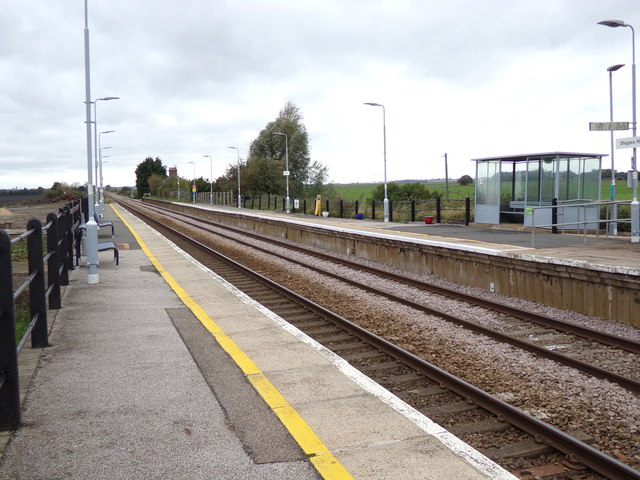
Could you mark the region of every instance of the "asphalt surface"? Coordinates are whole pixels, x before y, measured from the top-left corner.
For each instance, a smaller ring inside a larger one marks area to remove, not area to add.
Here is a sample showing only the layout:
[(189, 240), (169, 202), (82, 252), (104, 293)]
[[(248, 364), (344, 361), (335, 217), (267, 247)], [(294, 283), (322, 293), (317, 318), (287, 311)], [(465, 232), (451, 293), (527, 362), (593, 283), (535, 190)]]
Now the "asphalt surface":
[(388, 228), (396, 231), (407, 232), (479, 241), (490, 243), (505, 244), (530, 248), (543, 249), (558, 247), (579, 246), (623, 245), (629, 243), (629, 237), (608, 237), (604, 235), (596, 236), (590, 233), (585, 239), (585, 234), (569, 233), (554, 234), (544, 231), (535, 231), (535, 244), (532, 248), (532, 232), (519, 230), (519, 226), (496, 228), (472, 225), (468, 226), (458, 225), (393, 224), (389, 226), (382, 224), (378, 228)]

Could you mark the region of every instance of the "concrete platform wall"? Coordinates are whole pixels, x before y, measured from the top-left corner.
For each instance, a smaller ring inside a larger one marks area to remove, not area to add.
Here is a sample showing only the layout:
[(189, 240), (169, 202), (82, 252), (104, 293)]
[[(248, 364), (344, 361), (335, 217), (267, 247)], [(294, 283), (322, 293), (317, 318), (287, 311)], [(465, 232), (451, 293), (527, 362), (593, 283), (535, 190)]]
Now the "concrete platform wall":
[(458, 284), (476, 287), (562, 309), (613, 320), (640, 327), (640, 277), (616, 273), (616, 274), (576, 267), (516, 258), (478, 253), (457, 249), (424, 245), (402, 240), (377, 238), (353, 232), (334, 231), (303, 224), (294, 224), (237, 213), (204, 210), (186, 205), (171, 204), (171, 208), (188, 213), (193, 213), (226, 224), (328, 250), (348, 254), (401, 268), (410, 271), (429, 273)]

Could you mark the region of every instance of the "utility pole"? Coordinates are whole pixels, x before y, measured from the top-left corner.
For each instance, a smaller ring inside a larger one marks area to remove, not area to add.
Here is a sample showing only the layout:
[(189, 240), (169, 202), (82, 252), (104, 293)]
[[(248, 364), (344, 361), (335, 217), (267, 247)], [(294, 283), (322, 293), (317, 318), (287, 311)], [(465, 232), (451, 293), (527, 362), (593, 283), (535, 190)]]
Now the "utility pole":
[(445, 164), (445, 196), (446, 200), (449, 200), (449, 189), (448, 168), (448, 160), (447, 153), (444, 154)]

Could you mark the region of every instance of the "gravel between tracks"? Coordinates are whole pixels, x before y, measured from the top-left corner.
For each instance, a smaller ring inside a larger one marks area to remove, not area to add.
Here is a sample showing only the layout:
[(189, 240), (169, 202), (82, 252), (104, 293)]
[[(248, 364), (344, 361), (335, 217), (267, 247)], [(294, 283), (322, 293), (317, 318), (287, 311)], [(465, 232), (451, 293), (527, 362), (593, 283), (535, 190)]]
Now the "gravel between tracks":
[[(218, 236), (193, 229), (192, 234), (197, 238), (293, 290), (351, 320), (448, 371), (522, 409), (530, 414), (566, 431), (579, 430), (593, 437), (593, 446), (613, 456), (623, 455), (634, 468), (640, 468), (640, 398), (616, 385), (584, 375), (576, 371), (473, 333), (450, 323), (389, 301), (345, 284), (337, 288), (336, 281), (283, 260), (266, 258), (264, 253), (250, 251)], [(524, 301), (456, 285), (428, 275), (412, 274), (417, 278), (448, 288), (492, 297), (506, 303), (535, 310), (558, 318), (630, 338), (640, 339), (640, 329), (571, 312), (562, 311)], [(492, 313), (438, 296), (439, 309), (455, 315), (473, 315), (475, 321), (484, 316), (483, 322), (492, 323)], [(399, 289), (407, 292), (407, 287), (332, 264), (328, 268), (350, 278), (366, 278), (367, 284), (390, 291)], [(302, 255), (264, 242), (254, 241), (256, 245), (267, 246), (271, 251), (282, 250), (290, 259)], [(429, 294), (413, 291), (411, 298), (419, 302), (429, 302)], [(328, 263), (304, 256), (307, 263), (327, 268)]]

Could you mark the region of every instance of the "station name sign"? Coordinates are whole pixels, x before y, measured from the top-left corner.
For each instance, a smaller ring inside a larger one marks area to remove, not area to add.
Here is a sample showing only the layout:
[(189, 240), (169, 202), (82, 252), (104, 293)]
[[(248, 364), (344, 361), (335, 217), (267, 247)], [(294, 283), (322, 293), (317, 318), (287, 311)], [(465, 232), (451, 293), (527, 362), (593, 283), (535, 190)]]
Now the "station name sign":
[(629, 148), (636, 148), (640, 147), (640, 137), (629, 137), (631, 138), (626, 138), (616, 139), (616, 148), (618, 149)]
[(629, 122), (589, 122), (589, 131), (603, 131), (624, 130), (629, 130)]

